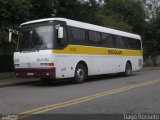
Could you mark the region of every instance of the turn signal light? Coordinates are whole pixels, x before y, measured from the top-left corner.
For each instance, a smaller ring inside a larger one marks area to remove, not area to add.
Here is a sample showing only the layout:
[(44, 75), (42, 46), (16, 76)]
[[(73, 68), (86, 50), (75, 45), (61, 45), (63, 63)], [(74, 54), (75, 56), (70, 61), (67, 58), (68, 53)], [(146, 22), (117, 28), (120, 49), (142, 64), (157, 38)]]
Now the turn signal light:
[(54, 65), (54, 63), (48, 63), (48, 66), (53, 67)]

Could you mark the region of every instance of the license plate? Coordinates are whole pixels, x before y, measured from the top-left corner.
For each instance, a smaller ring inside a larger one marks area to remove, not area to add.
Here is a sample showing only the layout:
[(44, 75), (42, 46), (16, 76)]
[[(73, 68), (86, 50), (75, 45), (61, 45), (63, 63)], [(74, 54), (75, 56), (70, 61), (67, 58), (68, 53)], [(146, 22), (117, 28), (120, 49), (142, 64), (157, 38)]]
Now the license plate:
[(35, 74), (33, 73), (27, 73), (27, 75), (31, 76)]

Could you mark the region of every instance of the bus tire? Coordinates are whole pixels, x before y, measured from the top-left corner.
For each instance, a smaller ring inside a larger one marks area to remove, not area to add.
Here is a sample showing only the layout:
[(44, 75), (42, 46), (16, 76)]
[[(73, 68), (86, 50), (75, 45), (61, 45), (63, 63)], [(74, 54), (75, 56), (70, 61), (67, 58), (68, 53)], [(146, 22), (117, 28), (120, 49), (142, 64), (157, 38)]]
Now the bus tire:
[(124, 76), (126, 76), (126, 77), (131, 75), (132, 73), (132, 67), (130, 62), (127, 62), (125, 68)]
[(87, 71), (84, 65), (79, 63), (79, 65), (78, 63), (75, 70), (74, 79), (74, 83), (80, 83), (84, 82), (87, 77)]

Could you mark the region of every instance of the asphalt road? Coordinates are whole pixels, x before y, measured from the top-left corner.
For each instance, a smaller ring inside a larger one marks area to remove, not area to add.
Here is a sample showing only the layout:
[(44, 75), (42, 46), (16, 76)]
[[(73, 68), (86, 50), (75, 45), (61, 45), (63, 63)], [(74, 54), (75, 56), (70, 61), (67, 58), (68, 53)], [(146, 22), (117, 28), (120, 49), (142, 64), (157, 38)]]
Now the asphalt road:
[(97, 76), (99, 77), (89, 79), (88, 81), (82, 84), (73, 84), (70, 82), (66, 82), (56, 83), (52, 85), (48, 86), (38, 82), (20, 86), (8, 87), (0, 88), (0, 113), (4, 115), (5, 114), (22, 114), (18, 116), (21, 119), (25, 119), (34, 118), (35, 114), (47, 115), (60, 114), (91, 114), (89, 115), (98, 114), (154, 114), (160, 114), (160, 70), (155, 70), (151, 71), (142, 71), (133, 73), (133, 75), (129, 77), (121, 77), (117, 75), (103, 76)]

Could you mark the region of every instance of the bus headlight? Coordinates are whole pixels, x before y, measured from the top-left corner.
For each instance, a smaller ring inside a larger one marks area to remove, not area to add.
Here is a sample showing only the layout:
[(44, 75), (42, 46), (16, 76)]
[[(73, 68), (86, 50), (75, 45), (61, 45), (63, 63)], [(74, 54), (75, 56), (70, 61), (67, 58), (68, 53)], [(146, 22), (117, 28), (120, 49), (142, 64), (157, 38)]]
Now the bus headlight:
[(41, 66), (48, 66), (48, 63), (40, 63)]
[(20, 66), (20, 64), (14, 64), (15, 69), (16, 68)]

